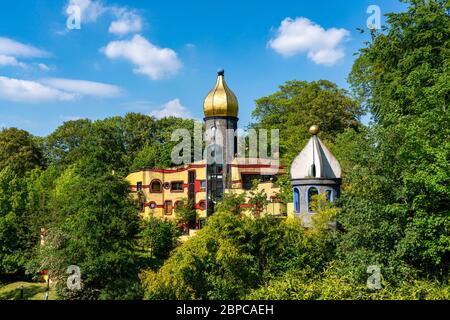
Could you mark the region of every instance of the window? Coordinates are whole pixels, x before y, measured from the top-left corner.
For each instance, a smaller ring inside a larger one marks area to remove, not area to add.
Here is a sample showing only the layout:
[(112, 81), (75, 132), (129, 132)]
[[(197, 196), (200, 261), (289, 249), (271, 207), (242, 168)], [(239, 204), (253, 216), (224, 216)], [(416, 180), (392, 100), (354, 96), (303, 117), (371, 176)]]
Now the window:
[(206, 208), (206, 202), (207, 201), (204, 200), (200, 201), (199, 206), (199, 207), (201, 210), (205, 210)]
[(256, 174), (244, 174), (246, 175), (242, 175), (242, 179), (243, 187), (244, 190), (251, 190), (252, 188), (253, 179), (254, 180), (260, 180), (261, 176)]
[(327, 190), (326, 191), (326, 199), (328, 202), (332, 202), (334, 201), (333, 192), (333, 191), (329, 189)]
[(183, 182), (181, 181), (175, 181), (177, 182), (172, 182), (171, 185), (171, 191), (174, 192), (183, 192)]
[(202, 180), (201, 182), (200, 180), (200, 191), (205, 191), (206, 189), (207, 184), (206, 180)]
[(150, 208), (150, 209), (154, 210), (156, 207), (157, 206), (155, 202), (150, 202), (149, 206)]
[(294, 192), (294, 208), (296, 213), (300, 213), (300, 193), (297, 187), (296, 189), (295, 187)]
[(271, 182), (275, 180), (275, 177), (271, 175), (262, 175), (261, 174), (260, 181), (264, 183), (267, 182)]
[(158, 180), (153, 180), (151, 184), (150, 189), (152, 193), (161, 193), (162, 191), (162, 186), (160, 181)]
[(318, 189), (315, 187), (310, 187), (308, 190), (308, 195), (307, 199), (308, 203), (308, 208), (309, 212), (313, 212), (313, 209), (314, 197), (318, 195), (319, 193)]
[(243, 189), (246, 190), (251, 190), (252, 186), (253, 180), (257, 180), (261, 183), (266, 183), (271, 182), (276, 183), (277, 179), (277, 177), (273, 175), (269, 175), (249, 174), (243, 174), (242, 177), (243, 185)]
[(172, 203), (172, 201), (165, 201), (164, 207), (164, 211), (165, 215), (171, 215), (173, 210)]
[(281, 199), (277, 196), (275, 195), (273, 196), (271, 196), (270, 199), (271, 203), (282, 203)]
[(143, 190), (143, 186), (142, 182), (137, 182), (137, 185), (136, 190), (138, 191), (142, 191)]

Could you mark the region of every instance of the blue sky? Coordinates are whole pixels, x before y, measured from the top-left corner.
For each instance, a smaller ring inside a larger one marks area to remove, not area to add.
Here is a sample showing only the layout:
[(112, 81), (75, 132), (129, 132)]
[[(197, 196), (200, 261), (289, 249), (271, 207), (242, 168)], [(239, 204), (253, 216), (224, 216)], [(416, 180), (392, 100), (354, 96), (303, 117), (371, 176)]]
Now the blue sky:
[[(98, 119), (130, 112), (139, 112), (159, 117), (170, 114), (201, 119), (203, 99), (214, 85), (217, 69), (225, 68), (227, 82), (236, 94), (240, 104), (240, 126), (245, 127), (250, 121), (255, 99), (275, 92), (278, 86), (288, 80), (309, 80), (328, 79), (347, 89), (346, 80), (354, 60), (354, 54), (368, 38), (367, 34), (359, 34), (355, 28), (366, 28), (367, 8), (371, 5), (378, 5), (382, 14), (402, 10), (404, 5), (392, 0), (328, 1), (322, 0), (310, 1), (296, 0), (256, 1), (250, 0), (209, 1), (65, 0), (55, 1), (3, 0), (0, 15), (0, 127), (19, 127), (37, 135), (46, 135), (67, 120), (82, 118)], [(65, 10), (71, 5), (77, 5), (81, 13), (80, 29), (68, 30), (67, 25), (68, 15)]]

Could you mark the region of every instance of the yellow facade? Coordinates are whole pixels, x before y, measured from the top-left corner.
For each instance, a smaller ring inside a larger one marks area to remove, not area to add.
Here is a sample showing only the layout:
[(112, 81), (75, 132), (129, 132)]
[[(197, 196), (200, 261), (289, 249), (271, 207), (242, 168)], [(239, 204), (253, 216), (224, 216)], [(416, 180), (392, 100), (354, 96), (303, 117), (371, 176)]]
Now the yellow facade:
[[(204, 188), (201, 188), (201, 182), (206, 180), (206, 173), (204, 164), (198, 163), (182, 167), (170, 169), (143, 169), (139, 171), (131, 173), (127, 178), (130, 184), (131, 191), (135, 193), (135, 198), (139, 197), (138, 191), (142, 191), (144, 197), (143, 202), (144, 206), (141, 209), (141, 215), (145, 217), (155, 216), (156, 217), (172, 219), (175, 213), (175, 207), (178, 201), (188, 199), (188, 176), (190, 171), (195, 175), (194, 186), (196, 189), (194, 202), (200, 217), (204, 215), (205, 210), (202, 201), (206, 201), (206, 193)], [(179, 186), (181, 183), (181, 191)]]
[[(193, 203), (200, 220), (206, 217), (206, 166), (204, 162), (197, 162), (192, 164), (170, 169), (143, 169), (129, 174), (127, 178), (131, 189), (137, 199), (141, 200), (141, 215), (144, 217), (155, 217), (171, 219), (175, 219), (175, 207), (179, 201), (189, 199), (189, 190), (191, 190)], [(264, 164), (260, 162), (242, 161), (235, 159), (231, 165), (232, 179), (232, 188), (224, 191), (240, 194), (249, 192), (252, 180), (259, 177), (264, 177), (265, 182), (261, 182), (258, 186), (258, 190), (264, 190), (270, 203), (266, 210), (263, 214), (282, 215), (287, 214), (286, 206), (276, 202), (276, 195), (280, 190), (272, 180), (277, 176), (284, 173), (284, 169), (279, 166), (273, 166), (269, 164)], [(247, 205), (243, 208), (249, 208)]]
[[(206, 218), (207, 197), (206, 188), (206, 166), (204, 161), (190, 164), (181, 167), (166, 169), (142, 169), (132, 173), (127, 178), (131, 189), (141, 206), (141, 216), (146, 217), (154, 217), (174, 219), (176, 205), (182, 200), (192, 201), (197, 213), (199, 220)], [(276, 184), (276, 177), (284, 173), (283, 167), (266, 159), (254, 159), (234, 158), (230, 165), (225, 167), (222, 177), (229, 189), (224, 189), (225, 193), (233, 192), (239, 194), (248, 193), (255, 178), (259, 180), (258, 191), (262, 190), (266, 193), (269, 204), (265, 211), (259, 214), (279, 215), (284, 216), (289, 214), (289, 207), (278, 202), (276, 197), (280, 190)], [(220, 70), (214, 87), (206, 97), (204, 103), (204, 112), (206, 125), (216, 130), (237, 129), (238, 101), (235, 95), (225, 82), (224, 71)], [(219, 141), (224, 151), (229, 152), (228, 146), (229, 140)], [(207, 140), (206, 145), (217, 144), (214, 134), (214, 141)], [(251, 208), (247, 203), (243, 207), (248, 214)], [(226, 137), (226, 132), (222, 132), (222, 137)], [(229, 159), (225, 154), (223, 159)]]

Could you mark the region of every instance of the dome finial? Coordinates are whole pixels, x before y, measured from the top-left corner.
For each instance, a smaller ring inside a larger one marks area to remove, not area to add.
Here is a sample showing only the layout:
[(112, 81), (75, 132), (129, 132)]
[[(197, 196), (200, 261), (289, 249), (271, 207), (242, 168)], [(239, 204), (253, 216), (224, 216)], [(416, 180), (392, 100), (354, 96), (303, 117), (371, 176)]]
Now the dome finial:
[(220, 70), (219, 68), (217, 72), (218, 76), (224, 76), (225, 72), (225, 70), (221, 68)]
[(312, 125), (309, 129), (309, 133), (312, 135), (317, 135), (320, 130), (319, 126), (317, 125)]

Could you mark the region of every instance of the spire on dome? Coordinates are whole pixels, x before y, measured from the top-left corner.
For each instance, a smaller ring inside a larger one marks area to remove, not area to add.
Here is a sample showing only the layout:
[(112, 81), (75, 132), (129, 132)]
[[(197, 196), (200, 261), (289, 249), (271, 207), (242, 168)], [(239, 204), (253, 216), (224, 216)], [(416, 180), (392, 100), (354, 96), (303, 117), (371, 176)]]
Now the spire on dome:
[(308, 130), (312, 136), (307, 144), (294, 160), (291, 166), (291, 180), (308, 179), (341, 179), (341, 168), (338, 161), (317, 136), (319, 130), (318, 126), (314, 125)]

